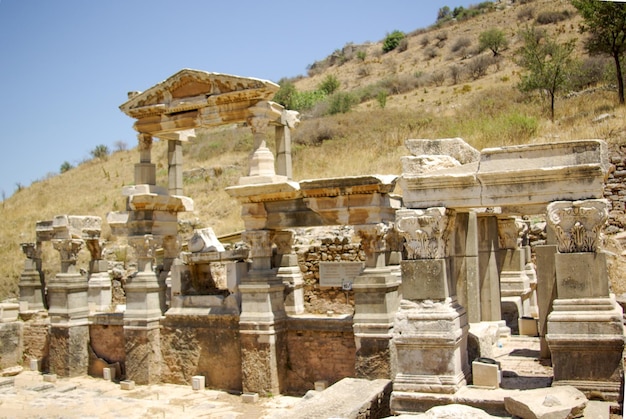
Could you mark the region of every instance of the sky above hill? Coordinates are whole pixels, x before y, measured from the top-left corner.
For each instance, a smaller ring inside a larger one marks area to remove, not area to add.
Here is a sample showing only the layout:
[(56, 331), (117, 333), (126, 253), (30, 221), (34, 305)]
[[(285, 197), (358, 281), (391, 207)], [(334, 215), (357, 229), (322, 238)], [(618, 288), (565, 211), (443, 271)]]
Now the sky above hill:
[(467, 7), (480, 1), (448, 0), (396, 0), (390, 3), (379, 0), (270, 0), (266, 1), (250, 0), (227, 1), (205, 0), (0, 0), (0, 118), (2, 150), (0, 169), (0, 200), (10, 197), (18, 188), (57, 173), (65, 161), (74, 166), (91, 157), (90, 152), (102, 144), (115, 151), (116, 143), (123, 142), (130, 148), (136, 147), (136, 132), (131, 128), (134, 121), (118, 109), (127, 100), (127, 91), (143, 91), (184, 68), (278, 81), (282, 78), (306, 75), (307, 66), (322, 59), (351, 42), (356, 44), (379, 41), (395, 29), (408, 32), (434, 24), (440, 7)]

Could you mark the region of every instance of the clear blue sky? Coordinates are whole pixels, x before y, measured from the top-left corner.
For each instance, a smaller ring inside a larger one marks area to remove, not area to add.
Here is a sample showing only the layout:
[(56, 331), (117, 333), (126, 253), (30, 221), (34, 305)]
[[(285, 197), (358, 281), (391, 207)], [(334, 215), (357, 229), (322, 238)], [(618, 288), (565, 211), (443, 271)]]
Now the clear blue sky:
[(282, 78), (306, 74), (306, 67), (350, 42), (357, 43), (383, 40), (386, 34), (396, 29), (408, 32), (434, 24), (440, 7), (470, 6), (480, 1), (446, 0), (306, 0), (240, 0), (236, 1), (186, 0), (0, 0), (0, 118), (2, 150), (0, 168), (0, 191), (6, 198), (13, 194), (18, 184), (27, 186), (51, 173), (57, 173), (65, 160), (74, 166), (86, 158), (97, 145), (103, 144), (113, 151), (116, 141), (124, 141), (130, 149), (136, 146), (136, 135), (132, 128), (133, 120), (117, 109), (127, 98), (127, 91), (145, 90), (183, 68), (188, 68), (277, 81)]

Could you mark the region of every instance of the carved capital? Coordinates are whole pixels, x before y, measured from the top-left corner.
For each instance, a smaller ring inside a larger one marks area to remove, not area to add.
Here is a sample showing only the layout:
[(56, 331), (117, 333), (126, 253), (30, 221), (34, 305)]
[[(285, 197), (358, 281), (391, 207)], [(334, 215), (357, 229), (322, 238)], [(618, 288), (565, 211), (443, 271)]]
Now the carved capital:
[(422, 210), (418, 209), (410, 209), (400, 210), (396, 212), (396, 228), (401, 235), (406, 239), (405, 247), (408, 260), (445, 258), (448, 254), (448, 245), (450, 234), (454, 228), (455, 216), (454, 210), (447, 209), (443, 207), (435, 207)]
[(153, 235), (148, 234), (143, 236), (134, 236), (128, 238), (128, 243), (134, 248), (138, 263), (138, 270), (147, 272), (152, 271), (152, 266), (159, 243), (158, 242)]
[(373, 255), (379, 253), (386, 252), (388, 249), (387, 241), (389, 232), (392, 230), (392, 226), (382, 223), (377, 224), (363, 225), (355, 226), (355, 232), (359, 237), (361, 242), (361, 246), (364, 252), (368, 255)]
[(152, 145), (153, 141), (153, 137), (149, 134), (144, 133), (140, 133), (137, 135), (138, 141), (138, 148), (140, 152), (143, 151), (147, 151), (151, 150)]
[(254, 230), (252, 231), (247, 231), (242, 234), (242, 240), (249, 245), (250, 249), (249, 257), (253, 259), (255, 258), (272, 257), (272, 232), (268, 230)]
[(98, 238), (90, 238), (85, 240), (86, 246), (91, 256), (91, 260), (102, 260), (103, 241)]
[(42, 252), (40, 246), (39, 246), (35, 243), (21, 243), (21, 249), (28, 259), (41, 259), (42, 255)]
[(548, 224), (555, 233), (559, 252), (564, 253), (587, 252), (596, 252), (600, 237), (601, 231), (608, 218), (608, 202), (603, 199), (591, 199), (593, 200), (573, 201), (556, 201), (547, 206)]
[(276, 245), (278, 254), (286, 255), (294, 252), (293, 247), (295, 243), (295, 233), (290, 230), (282, 230), (280, 231), (276, 231), (273, 238), (274, 244)]
[(61, 259), (61, 269), (62, 273), (66, 273), (70, 272), (71, 268), (75, 266), (77, 261), (79, 252), (81, 251), (84, 244), (84, 241), (81, 239), (53, 239), (52, 242), (54, 248), (60, 253)]
[(524, 221), (517, 217), (508, 217), (504, 218), (498, 218), (497, 222), (498, 224), (498, 232), (500, 249), (516, 249), (521, 246), (524, 238), (528, 233), (528, 226)]

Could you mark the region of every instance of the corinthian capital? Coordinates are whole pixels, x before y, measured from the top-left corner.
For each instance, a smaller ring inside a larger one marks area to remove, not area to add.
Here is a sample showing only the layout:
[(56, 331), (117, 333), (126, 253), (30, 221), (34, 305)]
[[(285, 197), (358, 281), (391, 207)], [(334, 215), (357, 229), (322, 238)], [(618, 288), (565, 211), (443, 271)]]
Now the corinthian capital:
[(527, 224), (517, 217), (507, 217), (505, 218), (498, 218), (498, 232), (500, 248), (505, 249), (518, 249), (523, 242), (524, 236), (528, 234), (528, 228)]
[(410, 209), (400, 210), (396, 212), (396, 228), (401, 235), (406, 239), (405, 247), (408, 260), (444, 258), (448, 255), (448, 242), (450, 234), (454, 227), (455, 215), (454, 211), (443, 207), (435, 207), (422, 210), (418, 209)]
[(564, 253), (587, 252), (596, 252), (600, 237), (601, 231), (608, 217), (608, 202), (603, 199), (591, 199), (593, 200), (573, 201), (556, 201), (547, 206), (548, 221), (548, 225), (554, 230), (557, 242), (559, 252)]

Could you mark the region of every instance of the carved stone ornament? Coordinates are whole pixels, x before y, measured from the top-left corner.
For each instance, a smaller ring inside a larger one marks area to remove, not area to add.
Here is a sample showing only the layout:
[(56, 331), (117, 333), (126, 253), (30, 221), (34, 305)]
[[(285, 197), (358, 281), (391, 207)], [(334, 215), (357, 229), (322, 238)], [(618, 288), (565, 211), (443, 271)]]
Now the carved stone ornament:
[(242, 234), (242, 240), (250, 246), (250, 250), (249, 257), (253, 259), (257, 257), (272, 257), (272, 235), (270, 231), (266, 230), (255, 230), (253, 231), (247, 231)]
[(388, 234), (392, 227), (383, 223), (376, 224), (355, 226), (355, 232), (360, 238), (362, 248), (366, 254), (375, 254), (384, 252), (388, 250), (387, 242)]
[(595, 200), (573, 201), (556, 201), (547, 206), (548, 224), (555, 233), (559, 252), (564, 253), (587, 252), (596, 252), (600, 237), (601, 231), (608, 218), (608, 204), (607, 200), (601, 199)]
[(278, 254), (282, 254), (283, 255), (293, 253), (293, 247), (295, 243), (295, 233), (290, 230), (282, 230), (280, 231), (276, 231), (273, 238), (274, 244), (276, 245)]
[(509, 217), (505, 218), (498, 218), (498, 232), (500, 248), (505, 249), (516, 249), (520, 247), (524, 238), (528, 233), (528, 228), (527, 224), (517, 217)]
[(98, 238), (91, 238), (89, 239), (85, 239), (86, 246), (91, 256), (91, 260), (103, 260), (102, 254), (104, 241), (102, 241)]
[(65, 273), (69, 271), (69, 266), (75, 266), (80, 252), (85, 242), (81, 239), (53, 239), (52, 242), (54, 248), (60, 253), (61, 259), (61, 271)]
[(406, 239), (405, 247), (408, 260), (444, 258), (448, 255), (448, 243), (450, 234), (454, 228), (455, 216), (454, 210), (447, 209), (443, 207), (434, 207), (422, 210), (412, 209), (400, 210), (396, 212), (396, 228), (401, 235)]

